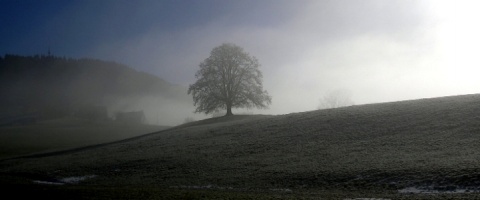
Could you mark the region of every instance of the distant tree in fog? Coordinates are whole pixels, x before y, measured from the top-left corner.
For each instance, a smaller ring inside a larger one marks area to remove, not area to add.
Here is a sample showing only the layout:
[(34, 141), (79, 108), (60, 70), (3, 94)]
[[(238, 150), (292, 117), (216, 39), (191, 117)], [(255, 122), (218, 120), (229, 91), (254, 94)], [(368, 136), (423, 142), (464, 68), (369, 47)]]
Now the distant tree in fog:
[(185, 117), (184, 123), (188, 123), (193, 122), (196, 120), (192, 117), (187, 117), (186, 119)]
[(232, 108), (267, 108), (271, 101), (271, 96), (269, 96), (266, 90), (263, 90), (262, 81), (262, 74), (259, 68), (260, 65), (257, 59), (244, 52), (243, 48), (233, 44), (224, 44), (214, 48), (211, 52), (210, 56), (200, 63), (200, 69), (195, 75), (197, 81), (193, 84), (189, 86), (188, 94), (192, 94), (196, 108), (195, 112), (209, 114), (222, 109), (226, 109), (226, 115), (232, 115)]
[(351, 99), (351, 92), (347, 90), (341, 89), (337, 90), (335, 90), (328, 93), (322, 98), (320, 99), (320, 103), (318, 107), (318, 109), (325, 109), (342, 107), (354, 105), (354, 103)]

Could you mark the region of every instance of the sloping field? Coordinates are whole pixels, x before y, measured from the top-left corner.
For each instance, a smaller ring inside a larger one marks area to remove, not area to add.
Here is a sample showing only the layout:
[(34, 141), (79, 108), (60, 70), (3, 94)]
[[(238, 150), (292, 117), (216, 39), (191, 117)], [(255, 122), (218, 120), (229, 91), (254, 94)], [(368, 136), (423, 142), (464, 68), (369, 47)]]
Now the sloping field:
[[(167, 191), (193, 191), (197, 196), (200, 191), (210, 191), (205, 194), (201, 192), (202, 197), (227, 193), (227, 197), (247, 195), (289, 198), (370, 198), (423, 198), (427, 199), (473, 197), (480, 193), (480, 94), (356, 106), (276, 116), (234, 116), (230, 119), (218, 118), (170, 129), (133, 140), (54, 156), (0, 161), (0, 173), (3, 184), (34, 185), (33, 181), (42, 181), (65, 186), (51, 186), (56, 192), (62, 188), (80, 187), (83, 191), (92, 188), (106, 188), (109, 192), (113, 188), (141, 188), (155, 195), (148, 198), (160, 197)], [(66, 177), (90, 177), (74, 183), (63, 181)]]

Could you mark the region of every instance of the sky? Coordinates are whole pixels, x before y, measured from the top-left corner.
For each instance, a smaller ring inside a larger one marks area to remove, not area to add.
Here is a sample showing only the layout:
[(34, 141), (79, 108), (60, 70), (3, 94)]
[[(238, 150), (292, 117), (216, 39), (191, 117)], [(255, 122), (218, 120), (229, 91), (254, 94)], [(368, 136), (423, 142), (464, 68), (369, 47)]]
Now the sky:
[(448, 1), (436, 0), (244, 0), (84, 0), (0, 0), (0, 55), (9, 54), (30, 55), (45, 54), (50, 50), (54, 55), (76, 58), (93, 58), (122, 63), (140, 71), (151, 73), (173, 84), (188, 86), (195, 82), (194, 74), (213, 48), (224, 43), (234, 43), (259, 60), (263, 74), (263, 85), (272, 97), (271, 109), (253, 112), (268, 114), (284, 114), (318, 109), (321, 98), (333, 91), (348, 91), (355, 105), (475, 93), (480, 93), (480, 62), (476, 57), (477, 49), (480, 44), (480, 29), (478, 25), (480, 2), (463, 0)]

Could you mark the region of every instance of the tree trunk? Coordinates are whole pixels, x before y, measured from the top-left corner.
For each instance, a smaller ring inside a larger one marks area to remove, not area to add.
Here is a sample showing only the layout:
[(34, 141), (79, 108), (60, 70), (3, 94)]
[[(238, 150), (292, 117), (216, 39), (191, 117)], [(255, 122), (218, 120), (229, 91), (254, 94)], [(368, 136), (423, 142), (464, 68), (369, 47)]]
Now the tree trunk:
[(229, 116), (233, 115), (231, 107), (231, 104), (229, 103), (227, 103), (227, 112), (225, 116)]

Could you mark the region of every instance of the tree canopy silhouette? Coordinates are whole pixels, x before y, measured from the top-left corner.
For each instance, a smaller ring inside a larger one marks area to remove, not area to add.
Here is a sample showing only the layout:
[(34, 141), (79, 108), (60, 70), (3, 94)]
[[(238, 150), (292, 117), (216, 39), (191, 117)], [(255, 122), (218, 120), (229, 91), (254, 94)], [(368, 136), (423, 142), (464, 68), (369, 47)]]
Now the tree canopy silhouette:
[(226, 109), (226, 115), (232, 115), (232, 108), (268, 108), (268, 105), (271, 104), (271, 98), (266, 90), (263, 90), (262, 81), (262, 73), (259, 69), (260, 65), (257, 59), (251, 56), (240, 47), (234, 44), (227, 43), (214, 48), (211, 52), (211, 55), (200, 64), (200, 69), (195, 75), (197, 81), (193, 84), (189, 86), (188, 94), (192, 94), (196, 108), (195, 112), (208, 114), (221, 109)]

